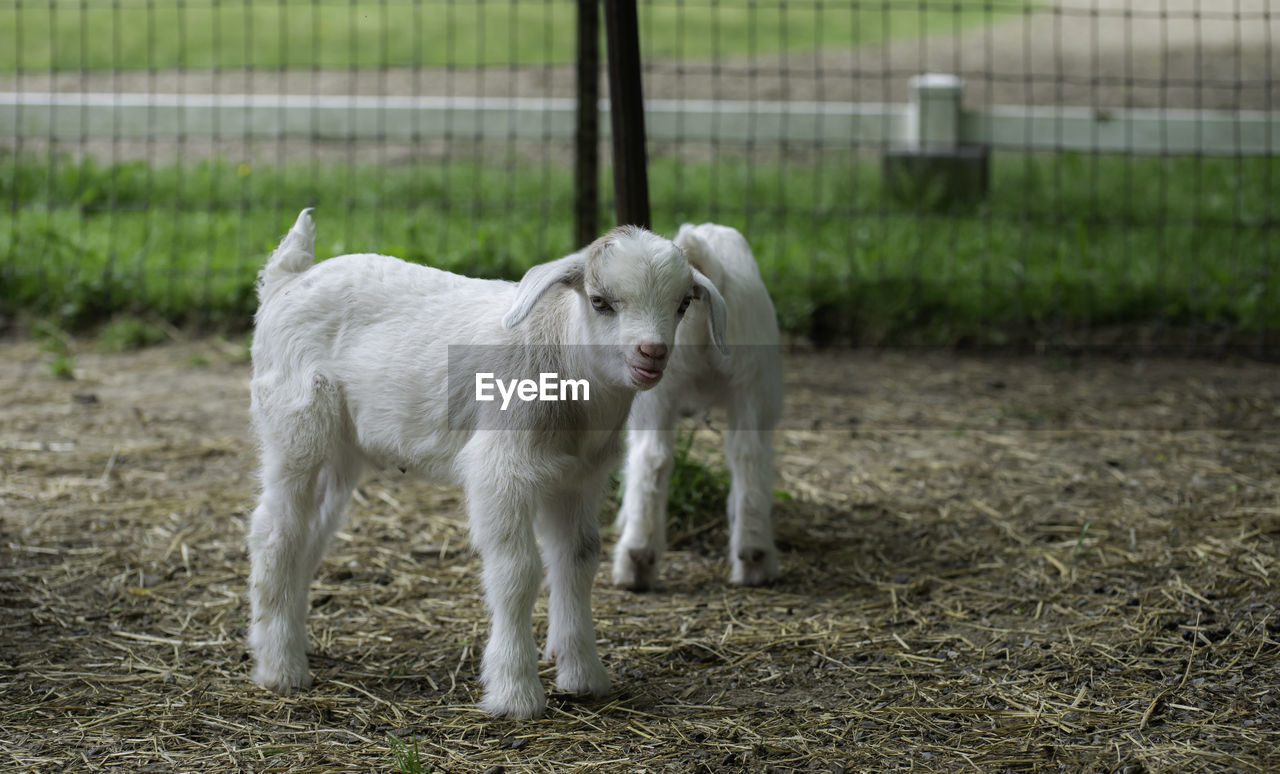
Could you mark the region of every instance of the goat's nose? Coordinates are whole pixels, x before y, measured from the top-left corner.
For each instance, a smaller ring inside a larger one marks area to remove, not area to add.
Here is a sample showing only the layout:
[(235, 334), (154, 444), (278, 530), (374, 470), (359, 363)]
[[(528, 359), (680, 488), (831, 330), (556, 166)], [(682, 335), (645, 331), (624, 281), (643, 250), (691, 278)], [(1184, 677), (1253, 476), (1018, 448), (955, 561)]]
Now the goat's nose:
[(662, 360), (668, 355), (668, 348), (665, 343), (653, 342), (641, 342), (638, 346), (638, 351), (645, 356), (653, 360)]

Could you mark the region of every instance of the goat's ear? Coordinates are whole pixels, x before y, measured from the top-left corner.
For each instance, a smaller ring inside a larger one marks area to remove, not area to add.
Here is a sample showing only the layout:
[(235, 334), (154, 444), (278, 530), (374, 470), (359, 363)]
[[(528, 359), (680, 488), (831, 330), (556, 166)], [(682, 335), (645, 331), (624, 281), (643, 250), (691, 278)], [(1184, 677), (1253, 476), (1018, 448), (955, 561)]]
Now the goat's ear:
[(529, 313), (540, 297), (554, 285), (561, 283), (572, 285), (582, 285), (585, 263), (585, 253), (579, 252), (556, 260), (534, 266), (528, 270), (519, 283), (514, 300), (502, 321), (505, 328), (510, 328), (520, 323)]
[(722, 355), (729, 355), (729, 347), (725, 341), (726, 317), (726, 307), (722, 296), (713, 283), (701, 272), (691, 267), (695, 285), (694, 294), (695, 298), (706, 300), (709, 305), (709, 322), (711, 335), (716, 347)]

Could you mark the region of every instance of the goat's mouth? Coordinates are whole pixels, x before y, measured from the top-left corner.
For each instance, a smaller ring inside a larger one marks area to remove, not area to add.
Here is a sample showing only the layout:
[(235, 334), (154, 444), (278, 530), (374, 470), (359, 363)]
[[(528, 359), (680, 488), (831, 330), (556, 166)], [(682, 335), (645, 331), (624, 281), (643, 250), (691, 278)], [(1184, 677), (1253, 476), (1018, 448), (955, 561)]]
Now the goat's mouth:
[(641, 388), (647, 388), (656, 385), (662, 377), (663, 373), (661, 367), (657, 368), (647, 368), (634, 364), (629, 363), (628, 368), (634, 383)]

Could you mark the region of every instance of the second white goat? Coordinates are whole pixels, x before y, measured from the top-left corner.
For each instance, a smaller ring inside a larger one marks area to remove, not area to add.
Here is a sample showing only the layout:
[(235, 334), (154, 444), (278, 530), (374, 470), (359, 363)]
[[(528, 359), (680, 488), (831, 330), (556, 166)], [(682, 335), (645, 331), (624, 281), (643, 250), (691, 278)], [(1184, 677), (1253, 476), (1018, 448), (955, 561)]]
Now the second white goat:
[[(285, 694), (309, 686), (306, 627), (308, 587), (365, 466), (397, 467), (464, 488), (471, 543), (481, 556), (483, 592), (492, 623), (481, 664), (482, 709), (494, 715), (528, 719), (545, 710), (531, 615), (545, 565), (550, 592), (546, 653), (556, 664), (556, 688), (574, 694), (603, 695), (611, 683), (597, 653), (589, 595), (600, 549), (597, 521), (602, 494), (622, 449), (621, 431), (636, 393), (660, 383), (680, 320), (694, 298), (706, 299), (713, 338), (723, 348), (724, 303), (713, 282), (692, 268), (674, 243), (638, 228), (618, 228), (576, 254), (531, 268), (520, 283), (473, 279), (379, 255), (346, 255), (313, 265), (314, 227), (305, 210), (261, 272), (252, 354), (251, 415), (261, 444), (262, 494), (249, 526), (251, 619), (248, 642), (255, 658), (254, 681)], [(480, 372), (552, 372), (589, 380), (590, 399), (573, 405), (528, 403), (509, 411), (481, 411), (466, 398)]]
[(771, 512), (773, 471), (772, 434), (781, 414), (783, 389), (778, 329), (774, 309), (746, 239), (734, 228), (709, 223), (682, 226), (675, 239), (691, 264), (707, 276), (720, 291), (727, 307), (726, 340), (733, 350), (730, 358), (710, 345), (712, 332), (703, 309), (693, 309), (677, 332), (675, 349), (662, 384), (636, 398), (629, 421), (624, 497), (616, 522), (621, 534), (613, 553), (613, 579), (616, 585), (643, 591), (655, 586), (666, 542), (668, 484), (672, 473), (676, 421), (681, 414), (719, 406), (727, 408), (728, 426), (724, 436), (724, 451), (732, 479), (727, 509), (730, 525), (730, 581), (741, 585), (760, 585), (778, 575), (778, 554), (774, 541)]

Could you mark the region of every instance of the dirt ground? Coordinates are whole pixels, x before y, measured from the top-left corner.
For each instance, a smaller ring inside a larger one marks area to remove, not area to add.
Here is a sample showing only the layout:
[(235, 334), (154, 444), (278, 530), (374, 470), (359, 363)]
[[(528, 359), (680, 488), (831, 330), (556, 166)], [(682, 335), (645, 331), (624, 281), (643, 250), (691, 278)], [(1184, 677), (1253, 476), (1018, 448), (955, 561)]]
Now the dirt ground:
[[(0, 771), (391, 771), (398, 765), (388, 733), (417, 747), (422, 769), (448, 772), (585, 771), (1274, 771), (1280, 768), (1280, 562), (1280, 367), (1239, 361), (968, 356), (928, 351), (789, 352), (787, 420), (778, 437), (777, 528), (784, 578), (766, 589), (739, 589), (726, 584), (725, 529), (717, 518), (677, 535), (661, 591), (641, 596), (610, 587), (603, 563), (593, 598), (602, 655), (616, 682), (612, 696), (590, 704), (553, 696), (545, 719), (521, 723), (490, 720), (476, 711), (478, 658), (486, 628), (457, 492), (380, 472), (361, 485), (350, 521), (312, 588), (312, 690), (281, 699), (249, 683), (245, 647), (245, 518), (255, 499), (254, 452), (247, 428), (248, 372), (243, 343), (203, 338), (115, 356), (75, 342), (76, 379), (55, 380), (40, 346), (25, 340), (0, 343), (0, 727)], [(699, 431), (699, 454), (715, 449), (715, 427)]]

